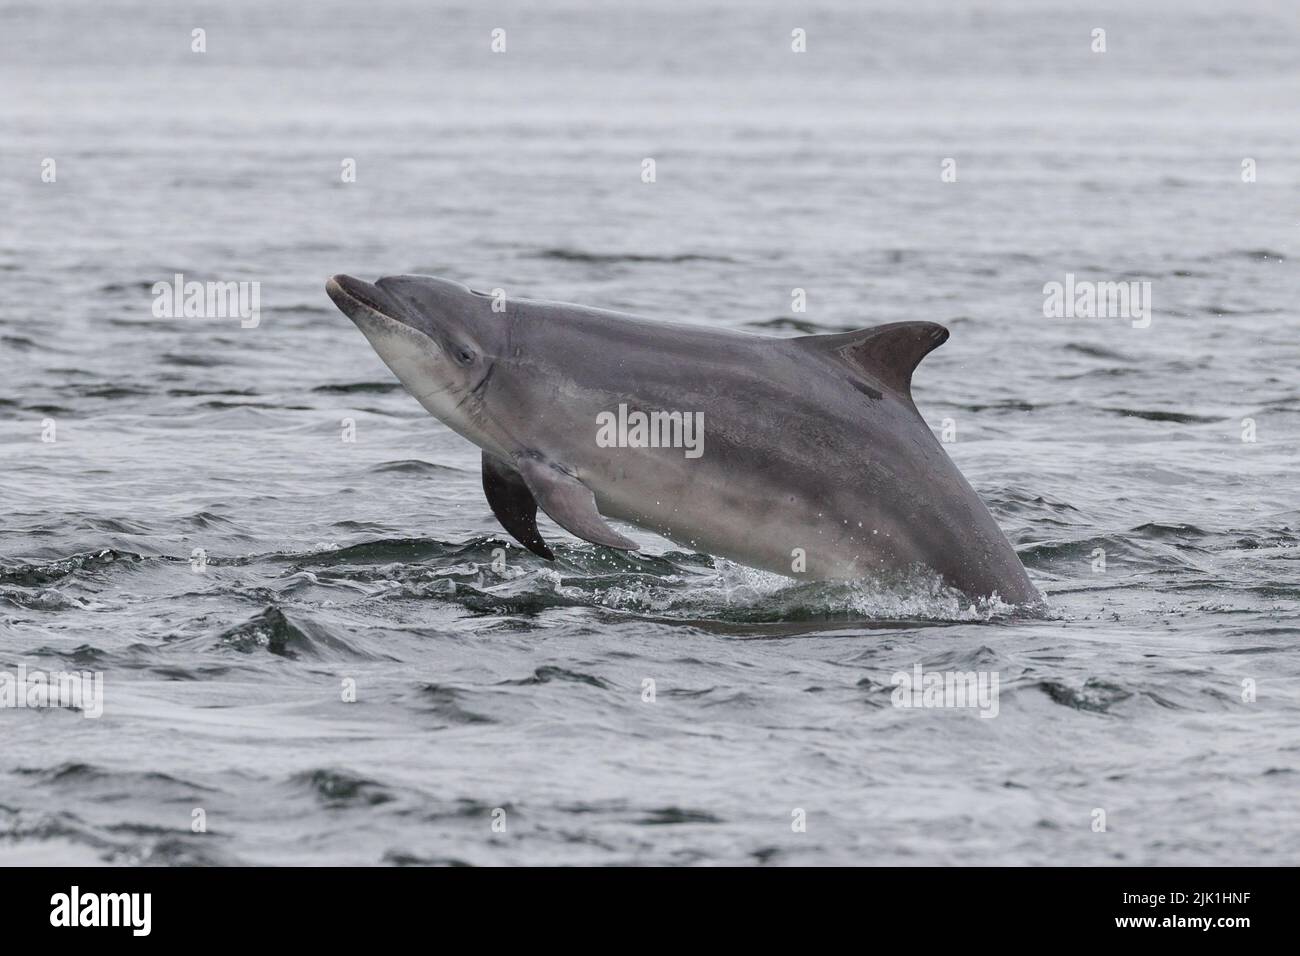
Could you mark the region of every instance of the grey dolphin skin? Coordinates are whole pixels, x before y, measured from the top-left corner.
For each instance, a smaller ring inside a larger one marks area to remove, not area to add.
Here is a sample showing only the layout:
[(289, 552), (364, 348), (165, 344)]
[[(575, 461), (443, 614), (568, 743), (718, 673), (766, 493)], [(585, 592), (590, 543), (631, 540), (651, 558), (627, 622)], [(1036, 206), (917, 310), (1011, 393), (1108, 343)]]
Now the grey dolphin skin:
[(424, 408), (482, 450), (484, 492), (495, 515), (517, 542), (546, 559), (554, 557), (535, 525), (538, 507), (579, 539), (631, 551), (638, 545), (606, 523), (604, 515), (642, 527), (684, 546), (794, 578), (847, 581), (924, 564), (972, 599), (996, 595), (1007, 604), (1039, 604), (1042, 600), (1005, 535), (924, 422), (910, 396), (911, 373), (923, 357), (949, 337), (946, 328), (929, 322), (902, 322), (859, 331), (780, 339), (686, 324), (670, 324), (575, 305), (489, 296), (447, 279), (392, 275), (373, 284), (342, 274), (327, 282), (327, 292)]

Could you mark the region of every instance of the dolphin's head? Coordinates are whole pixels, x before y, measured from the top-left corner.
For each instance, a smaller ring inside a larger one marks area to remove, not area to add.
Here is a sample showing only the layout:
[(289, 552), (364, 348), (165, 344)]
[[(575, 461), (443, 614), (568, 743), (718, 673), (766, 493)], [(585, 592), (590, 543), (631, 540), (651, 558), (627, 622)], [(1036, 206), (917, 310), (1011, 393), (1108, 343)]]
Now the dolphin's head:
[(492, 312), (490, 298), (457, 282), (432, 277), (407, 275), (385, 277), (372, 284), (342, 273), (329, 279), (325, 289), (338, 308), (354, 321), (389, 368), (428, 411), (462, 433), (472, 429), (469, 424), (488, 384), (495, 362), (504, 353), (506, 334), (504, 316)]

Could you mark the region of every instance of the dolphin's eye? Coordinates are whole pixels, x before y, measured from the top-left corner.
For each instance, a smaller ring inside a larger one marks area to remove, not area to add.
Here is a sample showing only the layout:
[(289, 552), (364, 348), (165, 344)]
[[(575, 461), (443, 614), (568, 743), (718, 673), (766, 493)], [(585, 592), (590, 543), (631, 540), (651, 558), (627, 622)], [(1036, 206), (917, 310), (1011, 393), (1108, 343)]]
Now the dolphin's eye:
[(462, 366), (468, 366), (475, 360), (475, 352), (467, 346), (463, 345), (457, 345), (452, 348), (452, 356), (457, 363)]

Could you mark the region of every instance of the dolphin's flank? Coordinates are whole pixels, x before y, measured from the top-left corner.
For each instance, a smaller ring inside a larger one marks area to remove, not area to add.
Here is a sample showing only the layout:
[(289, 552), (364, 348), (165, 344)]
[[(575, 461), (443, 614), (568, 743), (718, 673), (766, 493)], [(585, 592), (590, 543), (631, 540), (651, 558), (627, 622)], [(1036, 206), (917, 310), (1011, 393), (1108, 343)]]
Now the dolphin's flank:
[(844, 581), (923, 564), (973, 599), (995, 595), (1009, 604), (1038, 604), (1041, 600), (1010, 543), (917, 411), (909, 390), (916, 364), (949, 337), (946, 328), (930, 322), (904, 322), (844, 333), (776, 339), (694, 325), (665, 323), (562, 303), (494, 298), (452, 281), (424, 276), (392, 276), (370, 283), (340, 274), (327, 282), (328, 295), (358, 326), (384, 361), (427, 410), (483, 450), (483, 489), (498, 521), (520, 544), (548, 560), (554, 557), (535, 524), (538, 508), (575, 536), (608, 547), (635, 550), (639, 545), (607, 524), (605, 516), (631, 523), (690, 547), (795, 578)]

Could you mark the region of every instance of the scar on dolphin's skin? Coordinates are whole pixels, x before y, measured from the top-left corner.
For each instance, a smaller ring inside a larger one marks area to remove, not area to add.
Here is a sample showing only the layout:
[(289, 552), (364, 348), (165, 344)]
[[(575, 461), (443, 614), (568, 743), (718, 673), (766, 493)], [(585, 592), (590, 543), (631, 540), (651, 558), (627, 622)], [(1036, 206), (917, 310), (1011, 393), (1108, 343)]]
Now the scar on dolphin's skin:
[[(1032, 606), (1043, 602), (1013, 548), (982, 501), (964, 479), (917, 409), (910, 390), (913, 372), (925, 356), (948, 339), (948, 329), (929, 321), (908, 321), (832, 334), (769, 338), (703, 324), (666, 323), (564, 303), (511, 298), (509, 310), (493, 312), (493, 300), (454, 281), (424, 276), (389, 276), (372, 283), (338, 274), (325, 285), (330, 298), (357, 326), (411, 394), (435, 417), (483, 450), (483, 489), (495, 517), (519, 543), (547, 561), (555, 556), (535, 521), (538, 510), (582, 541), (632, 551), (641, 545), (608, 522), (625, 521), (684, 546), (802, 580), (846, 580), (924, 565), (967, 596)], [(710, 424), (708, 452), (695, 459), (634, 442), (599, 448), (589, 423), (618, 407), (687, 410)], [(801, 571), (792, 573), (788, 541), (817, 541)]]
[(874, 400), (882, 400), (884, 396), (882, 392), (872, 387), (865, 382), (848, 378), (847, 380), (851, 386)]

